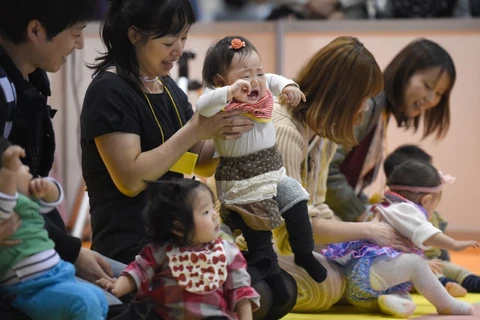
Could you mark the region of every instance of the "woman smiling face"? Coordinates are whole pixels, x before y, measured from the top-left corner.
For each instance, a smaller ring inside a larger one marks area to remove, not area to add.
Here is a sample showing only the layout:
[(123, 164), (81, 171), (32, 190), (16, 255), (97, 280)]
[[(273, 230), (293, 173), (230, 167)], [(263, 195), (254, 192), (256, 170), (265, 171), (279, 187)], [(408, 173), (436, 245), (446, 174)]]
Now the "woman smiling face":
[[(190, 26), (187, 26), (179, 35), (168, 35), (158, 38), (150, 38), (145, 42), (136, 47), (136, 54), (140, 70), (140, 75), (149, 77), (164, 76), (168, 75), (173, 67), (175, 62), (182, 56)], [(132, 42), (135, 46), (135, 40), (139, 39), (142, 37), (137, 34), (135, 30), (131, 30), (131, 38)]]
[(449, 90), (451, 83), (451, 79), (447, 72), (438, 67), (436, 67), (418, 71), (413, 74), (406, 85), (404, 91), (403, 108), (406, 115), (410, 118), (414, 118), (418, 116), (426, 110), (436, 107), (440, 102), (444, 94)]

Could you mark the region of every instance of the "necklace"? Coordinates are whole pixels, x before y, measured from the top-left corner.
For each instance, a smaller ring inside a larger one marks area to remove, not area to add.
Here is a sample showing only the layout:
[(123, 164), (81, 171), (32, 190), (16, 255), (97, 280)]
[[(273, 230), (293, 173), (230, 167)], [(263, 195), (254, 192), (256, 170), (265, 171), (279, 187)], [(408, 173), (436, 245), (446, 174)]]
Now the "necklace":
[[(163, 93), (164, 89), (163, 83), (158, 78), (154, 81), (150, 81), (150, 80), (147, 82), (142, 84), (146, 92), (151, 94), (154, 93)], [(159, 88), (148, 88), (149, 85), (155, 87), (155, 83), (158, 87)], [(154, 91), (158, 91), (159, 92), (154, 92)], [(148, 83), (148, 86), (147, 85)]]
[(150, 78), (147, 76), (139, 76), (139, 77), (142, 81), (147, 82), (149, 83), (154, 82), (158, 80), (158, 76), (151, 78)]

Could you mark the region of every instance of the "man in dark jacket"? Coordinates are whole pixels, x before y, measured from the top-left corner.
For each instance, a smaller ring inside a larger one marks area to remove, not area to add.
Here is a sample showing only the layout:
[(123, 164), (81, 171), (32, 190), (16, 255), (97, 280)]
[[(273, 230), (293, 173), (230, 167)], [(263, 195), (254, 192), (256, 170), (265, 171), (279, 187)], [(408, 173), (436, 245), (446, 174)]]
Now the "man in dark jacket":
[[(55, 112), (47, 103), (47, 98), (50, 94), (50, 85), (46, 72), (58, 72), (68, 57), (75, 49), (82, 49), (84, 45), (83, 30), (93, 14), (95, 7), (95, 0), (73, 0), (69, 1), (59, 0), (14, 0), (16, 1), (0, 1), (0, 133), (11, 142), (24, 148), (27, 156), (23, 159), (33, 176), (48, 176), (53, 164), (55, 148), (55, 138), (52, 121)], [(112, 276), (110, 264), (98, 254), (81, 247), (81, 241), (67, 233), (63, 220), (56, 209), (44, 216), (46, 228), (50, 237), (55, 243), (55, 248), (63, 259), (74, 264), (78, 275), (86, 280), (93, 282), (100, 278)], [(15, 245), (15, 243), (3, 241), (6, 233), (0, 236), (0, 247), (6, 245)], [(10, 223), (10, 232), (14, 232), (16, 223)]]

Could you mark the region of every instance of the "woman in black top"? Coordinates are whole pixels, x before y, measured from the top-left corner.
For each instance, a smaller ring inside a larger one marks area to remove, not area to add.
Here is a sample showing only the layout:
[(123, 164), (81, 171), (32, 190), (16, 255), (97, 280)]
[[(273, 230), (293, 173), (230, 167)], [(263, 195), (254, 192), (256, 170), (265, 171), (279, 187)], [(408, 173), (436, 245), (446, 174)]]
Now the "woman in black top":
[[(102, 27), (102, 39), (108, 51), (97, 60), (93, 80), (86, 93), (81, 116), (82, 168), (90, 199), (93, 234), (92, 248), (111, 258), (127, 263), (131, 262), (144, 245), (146, 233), (142, 221), (142, 212), (146, 202), (144, 180), (180, 179), (183, 175), (169, 170), (188, 150), (200, 155), (197, 164), (207, 163), (213, 157), (214, 147), (211, 138), (217, 135), (228, 139), (239, 138), (243, 132), (250, 130), (253, 125), (250, 119), (239, 116), (243, 111), (223, 112), (209, 118), (204, 118), (193, 112), (186, 96), (169, 76), (169, 72), (182, 53), (189, 30), (195, 19), (189, 0), (113, 0)], [(296, 282), (284, 271), (282, 276), (287, 287), (285, 295), (289, 297), (287, 302), (274, 300), (272, 290), (263, 279), (252, 285), (261, 296), (261, 308), (254, 313), (254, 319), (280, 319), (294, 306), (296, 299)], [(257, 270), (254, 266), (249, 268), (250, 272)]]
[(189, 0), (113, 0), (102, 27), (102, 39), (107, 49), (94, 66), (95, 76), (86, 93), (81, 116), (82, 169), (90, 200), (93, 235), (93, 249), (109, 257), (125, 263), (131, 262), (143, 246), (146, 235), (141, 215), (146, 202), (144, 180), (173, 179), (183, 178), (183, 174), (168, 171), (187, 151), (199, 154), (198, 164), (210, 160), (214, 153), (213, 143), (206, 140), (218, 135), (230, 138), (238, 138), (243, 132), (252, 129), (251, 120), (238, 116), (239, 112), (223, 113), (211, 118), (204, 118), (194, 113), (185, 95), (168, 75), (174, 63), (182, 54), (190, 26), (196, 21)]

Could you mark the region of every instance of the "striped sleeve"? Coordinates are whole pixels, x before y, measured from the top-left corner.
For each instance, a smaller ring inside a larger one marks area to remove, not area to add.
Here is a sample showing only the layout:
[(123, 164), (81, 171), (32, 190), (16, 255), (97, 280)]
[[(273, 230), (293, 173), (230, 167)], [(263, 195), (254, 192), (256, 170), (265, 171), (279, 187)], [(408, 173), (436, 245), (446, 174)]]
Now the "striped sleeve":
[(8, 79), (7, 74), (4, 69), (0, 67), (0, 125), (1, 133), (4, 138), (8, 138), (10, 134), (13, 124), (13, 119), (16, 108), (16, 92), (15, 85)]
[(7, 220), (11, 215), (16, 204), (17, 199), (18, 197), (18, 193), (12, 196), (13, 195), (9, 195), (2, 193), (0, 193), (0, 221)]
[(50, 177), (46, 177), (42, 179), (46, 179), (51, 181), (56, 185), (59, 191), (59, 198), (54, 202), (46, 202), (40, 199), (39, 202), (40, 208), (39, 213), (41, 214), (45, 214), (50, 212), (54, 209), (63, 201), (64, 195), (63, 189), (60, 184), (59, 182), (58, 182), (54, 179)]

